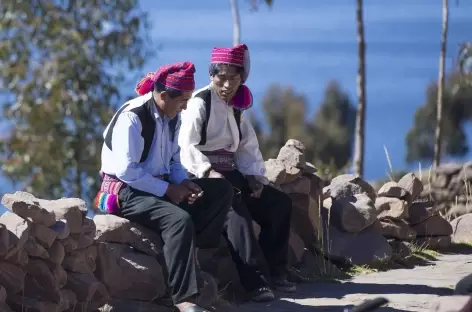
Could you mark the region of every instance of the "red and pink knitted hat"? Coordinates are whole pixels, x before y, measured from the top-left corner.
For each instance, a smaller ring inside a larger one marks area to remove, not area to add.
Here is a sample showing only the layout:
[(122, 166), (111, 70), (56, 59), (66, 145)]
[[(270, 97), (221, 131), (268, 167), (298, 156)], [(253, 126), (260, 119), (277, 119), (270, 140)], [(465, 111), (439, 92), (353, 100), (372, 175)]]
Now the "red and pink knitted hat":
[(154, 73), (149, 73), (139, 81), (135, 89), (138, 95), (143, 95), (153, 90), (153, 85), (156, 81), (169, 88), (182, 91), (188, 91), (192, 92), (195, 88), (195, 81), (194, 79), (195, 67), (193, 63), (187, 61), (172, 64), (168, 64), (161, 67)]
[(245, 44), (240, 44), (236, 46), (229, 48), (214, 47), (212, 50), (211, 63), (223, 64), (227, 64), (236, 66), (243, 67), (244, 71), (242, 78), (243, 84), (247, 79), (249, 74), (250, 68), (250, 60), (248, 48)]

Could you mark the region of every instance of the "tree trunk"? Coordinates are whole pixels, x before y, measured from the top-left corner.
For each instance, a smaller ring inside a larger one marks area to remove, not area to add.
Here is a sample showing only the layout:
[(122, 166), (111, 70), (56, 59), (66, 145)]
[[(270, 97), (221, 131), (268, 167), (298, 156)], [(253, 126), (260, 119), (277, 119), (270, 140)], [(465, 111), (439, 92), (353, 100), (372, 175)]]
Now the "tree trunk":
[(234, 46), (239, 44), (240, 42), (241, 31), (240, 28), (240, 20), (238, 7), (237, 0), (230, 0), (230, 2), (233, 18), (233, 44)]
[(364, 172), (364, 166), (365, 126), (366, 104), (366, 88), (365, 65), (365, 44), (363, 18), (363, 0), (357, 0), (356, 16), (357, 32), (358, 54), (357, 90), (358, 103), (357, 107), (355, 131), (355, 135), (354, 166), (354, 174), (362, 177)]
[(433, 162), (433, 168), (437, 168), (440, 164), (441, 152), (441, 139), (442, 122), (443, 100), (443, 92), (445, 80), (445, 62), (447, 41), (448, 25), (449, 10), (448, 5), (448, 0), (443, 0), (442, 15), (442, 31), (440, 52), (439, 65), (439, 72), (437, 100), (437, 113), (435, 135), (434, 151)]

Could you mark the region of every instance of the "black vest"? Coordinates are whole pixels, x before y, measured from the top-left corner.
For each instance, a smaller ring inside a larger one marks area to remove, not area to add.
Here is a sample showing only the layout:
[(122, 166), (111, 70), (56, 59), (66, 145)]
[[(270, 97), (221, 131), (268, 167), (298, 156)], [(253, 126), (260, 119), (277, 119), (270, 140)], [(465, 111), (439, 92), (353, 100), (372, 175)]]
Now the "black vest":
[[(204, 101), (206, 116), (205, 120), (203, 122), (201, 132), (201, 139), (199, 143), (199, 145), (204, 145), (206, 144), (207, 132), (208, 122), (210, 117), (211, 109), (211, 89), (205, 89), (198, 93), (194, 96), (200, 98)], [(241, 140), (242, 136), (240, 127), (241, 117), (242, 110), (235, 108), (233, 108), (235, 118), (239, 133), (239, 139)]]
[[(145, 103), (137, 107), (133, 108), (129, 110), (137, 115), (141, 123), (142, 127), (141, 135), (144, 140), (144, 146), (141, 157), (140, 162), (144, 162), (147, 158), (152, 144), (155, 132), (156, 123), (153, 114), (153, 110), (155, 105), (156, 105), (154, 100), (152, 97)], [(119, 116), (123, 112), (125, 108), (129, 106), (128, 102), (121, 107), (115, 115), (110, 124), (109, 129), (105, 137), (105, 145), (112, 151), (112, 139), (114, 127)], [(174, 140), (176, 127), (179, 116), (178, 115), (168, 122), (170, 137), (170, 141), (173, 142)]]

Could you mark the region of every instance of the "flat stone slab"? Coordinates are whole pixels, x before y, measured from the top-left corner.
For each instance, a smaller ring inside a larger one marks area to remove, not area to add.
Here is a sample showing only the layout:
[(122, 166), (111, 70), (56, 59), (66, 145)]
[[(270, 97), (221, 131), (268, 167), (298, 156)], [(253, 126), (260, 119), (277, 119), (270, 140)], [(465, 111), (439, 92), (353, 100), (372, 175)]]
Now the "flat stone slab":
[(388, 305), (378, 310), (386, 312), (405, 311), (432, 311), (439, 297), (452, 295), (455, 284), (462, 278), (472, 272), (472, 255), (443, 255), (430, 266), (419, 266), (412, 269), (400, 269), (383, 272), (372, 273), (355, 277), (350, 280), (341, 282), (321, 282), (310, 284), (298, 284), (298, 292), (290, 297), (285, 294), (277, 294), (281, 296), (275, 301), (270, 303), (248, 303), (227, 311), (236, 312), (258, 312), (262, 311), (281, 312), (315, 312), (319, 311), (340, 312), (346, 307), (359, 304), (368, 299), (379, 297), (385, 297), (391, 301)]

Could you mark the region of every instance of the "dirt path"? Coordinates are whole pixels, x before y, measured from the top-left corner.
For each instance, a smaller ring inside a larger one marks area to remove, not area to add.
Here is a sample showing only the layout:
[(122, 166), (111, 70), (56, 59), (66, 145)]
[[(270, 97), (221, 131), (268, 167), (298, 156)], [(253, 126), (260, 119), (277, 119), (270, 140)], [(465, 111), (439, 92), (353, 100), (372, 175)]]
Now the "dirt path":
[(257, 304), (251, 303), (242, 305), (231, 312), (257, 312), (261, 311), (282, 312), (289, 311), (294, 312), (343, 311), (344, 307), (358, 304), (365, 300), (381, 296), (388, 298), (390, 302), (388, 306), (378, 311), (428, 311), (434, 303), (438, 296), (448, 295), (452, 294), (454, 285), (463, 277), (472, 273), (472, 255), (443, 255), (427, 266), (416, 267), (412, 269), (400, 269), (358, 276), (348, 281), (340, 282), (322, 282), (310, 284), (299, 285), (299, 291), (293, 296), (282, 295), (278, 300), (269, 304)]

